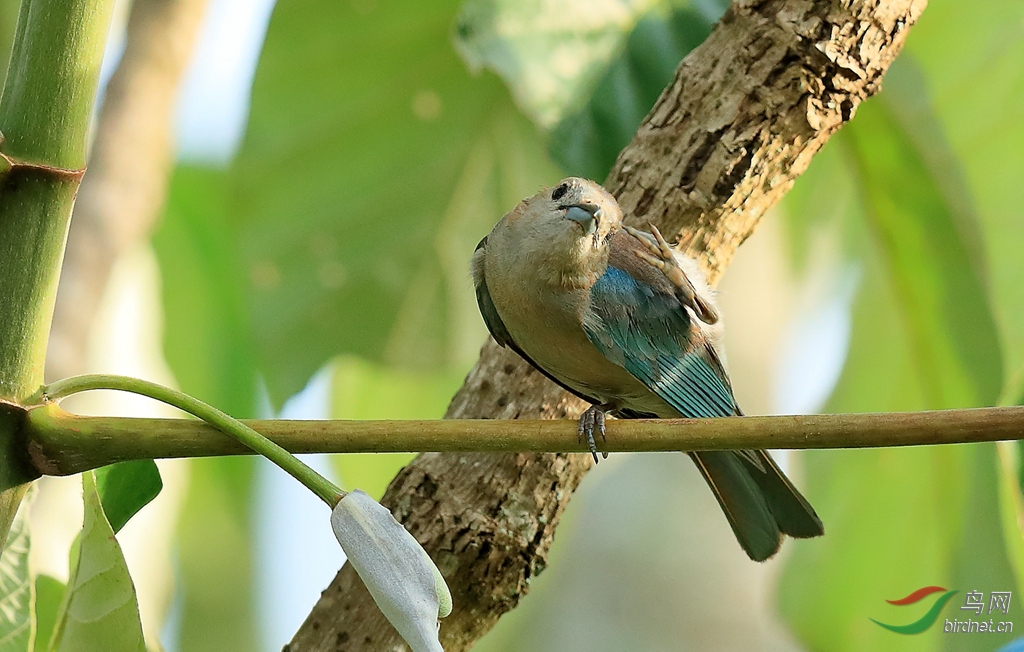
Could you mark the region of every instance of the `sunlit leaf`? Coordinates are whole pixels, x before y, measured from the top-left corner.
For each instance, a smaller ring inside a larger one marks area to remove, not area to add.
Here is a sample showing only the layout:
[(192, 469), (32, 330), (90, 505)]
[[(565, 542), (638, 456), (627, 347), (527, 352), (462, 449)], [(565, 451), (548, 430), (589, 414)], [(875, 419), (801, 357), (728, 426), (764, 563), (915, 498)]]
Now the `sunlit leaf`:
[(629, 141), (686, 54), (704, 40), (729, 3), (719, 0), (688, 2), (684, 0), (614, 0), (598, 3), (582, 0), (533, 0), (527, 3), (504, 0), (467, 0), (459, 14), (455, 44), (471, 68), (485, 68), (497, 72), (511, 89), (519, 106), (539, 125), (551, 131), (550, 152), (569, 173), (604, 180), (618, 153)]
[(900, 107), (888, 96), (862, 105), (855, 120), (843, 134), (871, 233), (882, 254), (878, 262), (884, 265), (897, 299), (896, 310), (900, 312), (902, 327), (907, 330), (917, 377), (926, 396), (925, 407), (940, 408), (992, 405), (997, 401), (1002, 387), (1002, 362), (998, 338), (987, 295), (987, 287), (980, 274), (982, 263), (973, 254), (970, 244), (977, 236), (977, 225), (946, 202), (937, 177), (893, 115)]
[(12, 523), (6, 546), (0, 556), (0, 652), (25, 652), (32, 649), (35, 632), (35, 622), (33, 610), (34, 598), (34, 584), (29, 565), (30, 539), (28, 520), (26, 513), (29, 502), (25, 500)]
[(66, 587), (64, 583), (50, 576), (40, 574), (35, 577), (35, 610), (36, 632), (34, 652), (43, 652), (47, 649), (55, 627)]
[[(243, 277), (227, 215), (229, 188), (225, 171), (181, 166), (175, 172), (163, 223), (153, 241), (160, 261), (165, 318), (165, 355), (181, 388), (238, 417), (256, 416), (257, 377)], [(253, 590), (250, 502), (253, 494), (253, 460), (244, 457), (193, 461), (190, 466), (189, 485), (178, 527), (178, 547), (181, 621), (178, 634), (180, 652), (216, 652), (227, 649), (255, 649), (257, 645)]]
[(580, 108), (589, 96), (594, 85), (640, 17), (656, 4), (659, 0), (616, 0), (601, 2), (534, 0), (519, 2), (504, 0), (467, 0), (459, 12), (455, 40), (457, 48), (473, 70), (487, 68), (499, 74), (506, 82), (524, 111), (542, 126), (552, 126), (570, 110)]
[(599, 180), (606, 177), (619, 153), (630, 141), (640, 124), (664, 89), (669, 84), (680, 61), (694, 48), (705, 40), (727, 3), (712, 2), (702, 3), (700, 9), (694, 6), (662, 2), (640, 20), (629, 35), (625, 45), (608, 63), (592, 92), (586, 94), (586, 102), (566, 113), (552, 130), (550, 148), (553, 157), (570, 173)]
[(107, 519), (116, 534), (133, 516), (159, 494), (163, 486), (159, 471), (153, 460), (136, 460), (109, 465), (96, 470), (95, 475), (97, 488)]
[(92, 472), (82, 473), (85, 511), (78, 552), (58, 618), (51, 649), (61, 652), (107, 650), (127, 651), (136, 650), (142, 652), (146, 650), (134, 587), (120, 547), (104, 514)]

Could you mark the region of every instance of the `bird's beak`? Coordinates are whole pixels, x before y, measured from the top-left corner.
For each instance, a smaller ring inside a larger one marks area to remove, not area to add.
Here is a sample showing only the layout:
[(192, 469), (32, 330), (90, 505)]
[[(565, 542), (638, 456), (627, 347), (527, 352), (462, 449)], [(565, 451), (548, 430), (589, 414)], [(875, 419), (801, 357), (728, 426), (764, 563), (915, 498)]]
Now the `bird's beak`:
[(579, 223), (583, 228), (586, 235), (590, 235), (595, 232), (597, 225), (597, 221), (601, 216), (601, 210), (599, 205), (591, 203), (580, 203), (580, 204), (564, 207), (565, 211), (565, 218)]

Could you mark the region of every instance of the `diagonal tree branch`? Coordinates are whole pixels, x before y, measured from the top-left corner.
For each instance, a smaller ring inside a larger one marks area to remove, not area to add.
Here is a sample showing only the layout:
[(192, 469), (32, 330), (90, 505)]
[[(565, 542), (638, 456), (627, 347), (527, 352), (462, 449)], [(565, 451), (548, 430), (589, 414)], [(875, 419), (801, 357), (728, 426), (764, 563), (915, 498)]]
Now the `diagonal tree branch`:
[[(910, 0), (736, 0), (705, 42), (682, 61), (673, 80), (617, 161), (605, 185), (616, 196), (633, 225), (656, 224), (663, 232), (679, 235), (681, 246), (703, 264), (712, 282), (717, 281), (739, 244), (752, 233), (761, 217), (787, 191), (825, 141), (853, 115), (859, 103), (877, 91), (884, 72), (899, 53), (909, 27), (917, 20), (926, 2)], [(525, 594), (531, 577), (543, 570), (554, 531), (572, 493), (592, 463), (588, 456), (572, 454), (430, 454), (421, 455), (393, 480), (383, 500), (432, 555), (452, 589), (456, 611), (442, 623), (441, 640), (449, 652), (467, 649)], [(477, 363), (450, 405), (446, 418), (560, 418), (577, 415), (582, 405), (526, 366), (513, 354), (488, 340)], [(405, 646), (376, 609), (354, 572), (345, 566), (319, 600), (288, 648), (291, 652), (315, 650), (404, 650)]]

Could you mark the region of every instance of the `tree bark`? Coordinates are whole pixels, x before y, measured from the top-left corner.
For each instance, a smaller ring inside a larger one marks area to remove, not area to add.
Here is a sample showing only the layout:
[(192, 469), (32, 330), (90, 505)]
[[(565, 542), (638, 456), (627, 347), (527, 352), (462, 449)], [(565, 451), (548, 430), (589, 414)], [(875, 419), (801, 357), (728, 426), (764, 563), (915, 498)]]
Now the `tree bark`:
[(87, 372), (87, 350), (91, 328), (115, 260), (123, 253), (148, 238), (162, 213), (174, 151), (173, 118), (181, 81), (192, 53), (208, 0), (134, 0), (129, 18), (124, 55), (107, 87), (88, 170), (77, 197), (58, 292), (47, 358), (47, 377), (60, 378)]
[[(879, 90), (882, 76), (900, 51), (908, 29), (923, 11), (926, 2), (909, 0), (736, 0), (703, 44), (691, 52), (617, 161), (605, 185), (619, 200), (629, 223), (642, 227), (650, 223), (679, 238), (681, 248), (703, 265), (711, 282), (715, 282), (766, 211), (781, 198), (827, 139), (853, 115), (859, 103)], [(395, 477), (382, 501), (425, 547), (450, 583), (456, 609), (441, 625), (441, 641), (448, 652), (466, 650), (526, 593), (531, 578), (544, 569), (554, 531), (572, 494), (593, 462), (583, 454), (430, 454), (421, 455)], [(488, 340), (479, 360), (449, 407), (446, 418), (564, 418), (577, 416), (584, 405), (532, 370), (513, 353)], [(408, 648), (382, 617), (351, 567), (343, 567), (287, 648), (291, 651), (404, 650)]]

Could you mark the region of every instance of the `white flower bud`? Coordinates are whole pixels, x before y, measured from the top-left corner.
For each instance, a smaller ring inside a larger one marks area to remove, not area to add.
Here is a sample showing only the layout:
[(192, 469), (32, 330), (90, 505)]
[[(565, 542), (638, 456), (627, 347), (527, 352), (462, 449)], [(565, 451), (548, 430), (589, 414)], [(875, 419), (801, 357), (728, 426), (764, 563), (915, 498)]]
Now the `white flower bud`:
[(379, 608), (414, 652), (443, 652), (438, 637), (438, 619), (447, 616), (452, 610), (451, 594), (437, 567), (417, 541), (393, 516), (389, 511), (362, 491), (356, 490), (346, 495), (333, 510), (331, 522), (336, 536), (352, 565), (366, 586)]

